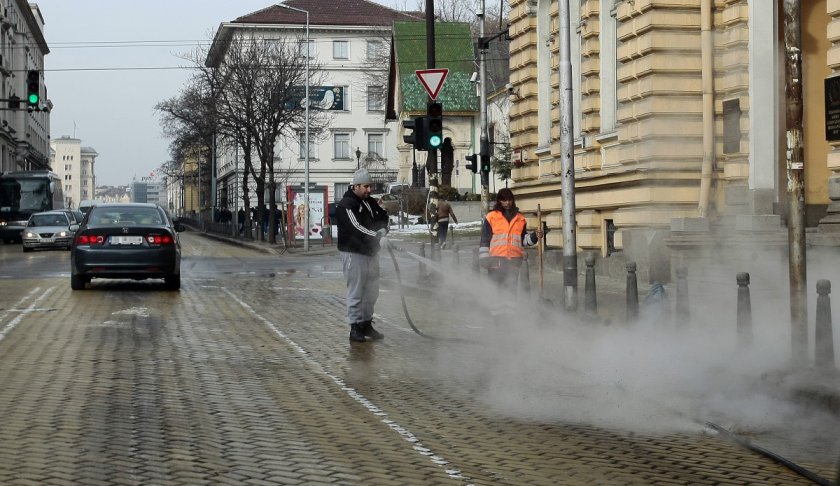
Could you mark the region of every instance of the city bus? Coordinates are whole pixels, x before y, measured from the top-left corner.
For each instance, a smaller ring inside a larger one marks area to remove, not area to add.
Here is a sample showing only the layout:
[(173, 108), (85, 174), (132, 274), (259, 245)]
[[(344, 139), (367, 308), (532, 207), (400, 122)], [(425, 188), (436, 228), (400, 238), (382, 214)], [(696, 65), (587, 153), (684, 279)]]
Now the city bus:
[(0, 239), (6, 244), (21, 240), (21, 233), (32, 213), (57, 209), (64, 209), (65, 205), (60, 178), (53, 172), (46, 170), (14, 171), (0, 174)]

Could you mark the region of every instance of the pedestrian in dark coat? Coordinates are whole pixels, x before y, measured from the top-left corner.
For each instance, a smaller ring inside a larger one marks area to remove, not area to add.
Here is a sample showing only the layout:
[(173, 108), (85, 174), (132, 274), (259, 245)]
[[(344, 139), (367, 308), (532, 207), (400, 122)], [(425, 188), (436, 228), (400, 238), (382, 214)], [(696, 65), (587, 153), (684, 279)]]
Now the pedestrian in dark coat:
[(380, 239), (387, 234), (388, 222), (388, 214), (370, 197), (371, 187), (371, 177), (366, 169), (359, 169), (354, 173), (352, 184), (339, 203), (337, 208), (338, 236), (337, 246), (342, 259), (343, 271), (347, 286), (347, 321), (351, 328), (349, 340), (353, 342), (362, 342), (368, 339), (377, 340), (385, 337), (372, 326), (374, 307), (379, 295), (379, 261)]

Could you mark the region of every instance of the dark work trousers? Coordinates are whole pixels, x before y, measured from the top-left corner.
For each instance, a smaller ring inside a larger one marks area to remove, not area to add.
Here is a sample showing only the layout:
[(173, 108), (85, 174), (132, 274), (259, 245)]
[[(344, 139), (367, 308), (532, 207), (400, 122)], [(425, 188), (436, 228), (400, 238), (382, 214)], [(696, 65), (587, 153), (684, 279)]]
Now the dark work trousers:
[(356, 323), (373, 320), (374, 306), (378, 298), (380, 285), (380, 264), (378, 255), (370, 256), (347, 252), (341, 252), (343, 271), (347, 287), (347, 295), (346, 299), (347, 311), (346, 318), (348, 324)]
[(438, 220), (438, 240), (440, 246), (445, 243), (447, 238), (448, 232), (449, 223), (448, 219), (446, 220)]
[(513, 312), (515, 308), (519, 295), (519, 273), (523, 260), (519, 258), (510, 259), (502, 258), (497, 258), (498, 266), (494, 267), (488, 268), (488, 275), (493, 282), (496, 283), (499, 293), (498, 298), (492, 299), (489, 305), (491, 313), (495, 319), (501, 319), (503, 315)]

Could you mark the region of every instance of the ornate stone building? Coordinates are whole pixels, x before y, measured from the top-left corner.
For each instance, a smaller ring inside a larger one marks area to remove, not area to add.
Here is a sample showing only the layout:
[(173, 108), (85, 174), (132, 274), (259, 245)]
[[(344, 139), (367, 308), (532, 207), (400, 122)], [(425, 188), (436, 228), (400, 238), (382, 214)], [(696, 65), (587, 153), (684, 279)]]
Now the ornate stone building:
[[(748, 0), (570, 0), (577, 223), (578, 249), (597, 251), (604, 257), (621, 250), (625, 258), (647, 263), (651, 273), (670, 274), (668, 255), (687, 234), (715, 241), (766, 237), (781, 244), (785, 239), (787, 189), (783, 20), (782, 1)], [(513, 172), (518, 205), (532, 216), (538, 203), (553, 229), (561, 229), (558, 0), (511, 0), (511, 82), (519, 96), (512, 99), (510, 118), (512, 145), (523, 165)], [(840, 68), (840, 50), (831, 44), (840, 38), (840, 2), (833, 0), (802, 1), (802, 26), (806, 200), (809, 242), (834, 244), (840, 191), (840, 157), (836, 143), (826, 142), (825, 82)], [(553, 231), (548, 238), (548, 246), (562, 246), (562, 231)]]

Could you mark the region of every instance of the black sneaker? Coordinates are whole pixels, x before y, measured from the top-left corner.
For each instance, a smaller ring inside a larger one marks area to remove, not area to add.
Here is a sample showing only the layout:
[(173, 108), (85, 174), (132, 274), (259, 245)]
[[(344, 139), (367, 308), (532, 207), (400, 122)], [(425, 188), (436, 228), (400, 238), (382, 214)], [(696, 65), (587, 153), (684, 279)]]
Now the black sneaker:
[(366, 340), (365, 334), (363, 331), (364, 327), (364, 323), (352, 323), (351, 326), (351, 330), (349, 336), (349, 340), (352, 342), (365, 342)]
[(365, 336), (370, 338), (373, 340), (379, 340), (384, 339), (384, 335), (373, 328), (372, 321), (366, 321), (362, 323), (362, 332)]

